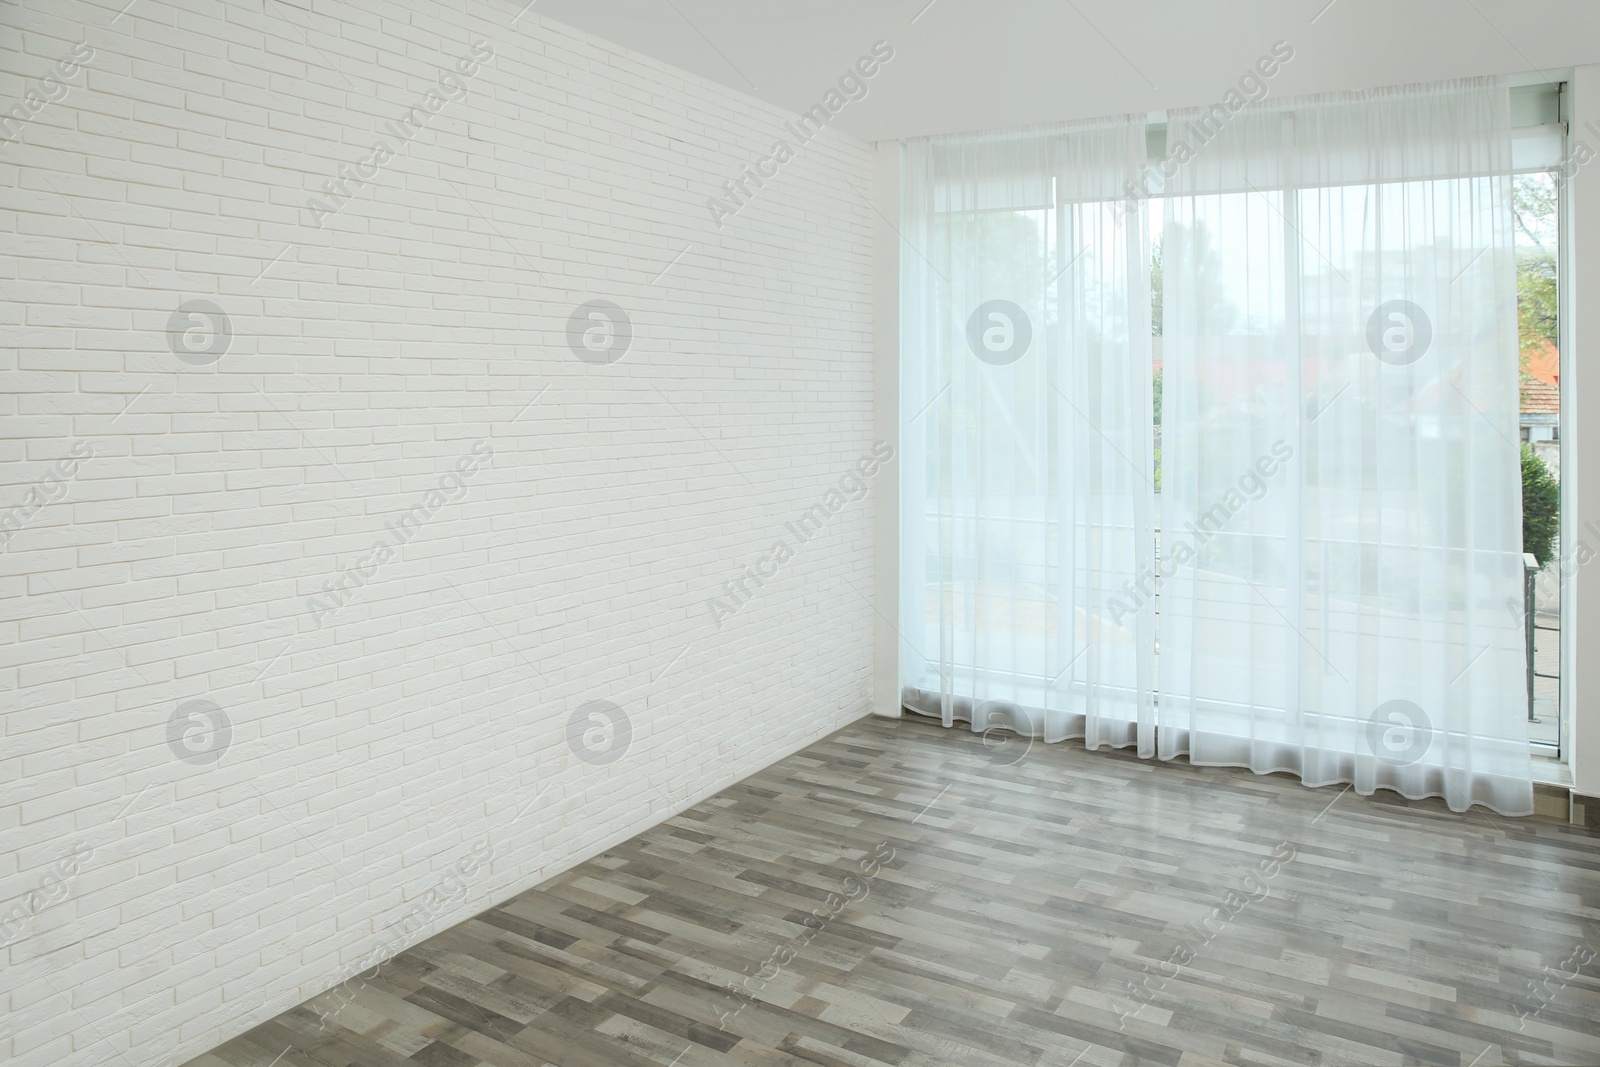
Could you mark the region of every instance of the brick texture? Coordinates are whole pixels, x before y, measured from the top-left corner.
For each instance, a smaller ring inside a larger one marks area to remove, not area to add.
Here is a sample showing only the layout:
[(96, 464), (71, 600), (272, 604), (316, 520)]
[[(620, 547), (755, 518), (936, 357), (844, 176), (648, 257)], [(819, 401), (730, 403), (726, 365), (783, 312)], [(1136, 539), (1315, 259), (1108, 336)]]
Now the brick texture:
[[(16, 1066), (180, 1063), (402, 948), (551, 876), (868, 712), (874, 492), (848, 498), (769, 575), (747, 572), (872, 449), (871, 147), (830, 130), (813, 140), (719, 229), (706, 203), (770, 148), (790, 114), (503, 4), (177, 0), (0, 7), (0, 259), (0, 835), (0, 1061)], [(576, 357), (568, 318), (588, 301), (611, 301), (628, 315), (632, 338), (621, 360)], [(631, 738), (600, 761), (568, 731), (575, 709), (598, 699), (620, 707)], [(733, 582), (739, 610), (714, 618), (707, 605)]]

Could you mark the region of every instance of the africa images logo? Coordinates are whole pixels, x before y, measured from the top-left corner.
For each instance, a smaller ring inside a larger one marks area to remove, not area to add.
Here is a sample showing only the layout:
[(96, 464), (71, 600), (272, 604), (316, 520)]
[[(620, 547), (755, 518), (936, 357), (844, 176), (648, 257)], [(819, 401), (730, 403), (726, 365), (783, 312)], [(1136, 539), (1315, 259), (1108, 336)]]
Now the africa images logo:
[[(894, 49), (884, 40), (873, 43), (870, 55), (860, 57), (838, 80), (836, 88), (830, 88), (821, 100), (799, 116), (798, 122), (786, 122), (785, 127), (802, 148), (809, 142), (850, 102), (865, 99), (869, 91), (868, 80), (895, 56)], [(768, 153), (755, 160), (753, 171), (750, 164), (740, 164), (741, 178), (725, 180), (723, 199), (708, 198), (707, 203), (713, 221), (720, 230), (727, 218), (735, 216), (752, 200), (751, 182), (758, 189), (779, 175), (781, 168), (795, 158), (798, 150), (783, 138), (773, 143)]]

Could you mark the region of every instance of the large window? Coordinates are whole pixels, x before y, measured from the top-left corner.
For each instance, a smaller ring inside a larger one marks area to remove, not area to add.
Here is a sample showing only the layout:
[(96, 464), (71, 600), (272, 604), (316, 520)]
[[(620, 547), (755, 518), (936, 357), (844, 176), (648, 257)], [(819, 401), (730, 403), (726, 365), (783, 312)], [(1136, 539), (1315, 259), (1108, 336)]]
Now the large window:
[(1521, 815), (1533, 810), (1529, 745), (1560, 745), (1560, 582), (1535, 580), (1559, 555), (1561, 222), (1559, 92), (1483, 78), (1172, 113), (1159, 138), (1136, 117), (907, 143), (902, 232), (920, 255), (902, 258), (902, 687), (907, 706), (982, 730), (1000, 724), (1050, 740), (1136, 746), (1142, 755), (1297, 774), (1311, 785), (1345, 782)]

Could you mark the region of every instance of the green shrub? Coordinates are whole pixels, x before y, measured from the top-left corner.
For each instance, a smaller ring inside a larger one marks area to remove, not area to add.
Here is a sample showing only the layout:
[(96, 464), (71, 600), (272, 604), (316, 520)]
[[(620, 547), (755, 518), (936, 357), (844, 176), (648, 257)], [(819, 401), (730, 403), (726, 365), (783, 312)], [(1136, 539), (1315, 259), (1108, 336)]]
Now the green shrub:
[(1545, 463), (1526, 443), (1522, 448), (1521, 464), (1523, 515), (1522, 551), (1533, 554), (1541, 568), (1553, 557), (1555, 541), (1558, 533), (1559, 486)]

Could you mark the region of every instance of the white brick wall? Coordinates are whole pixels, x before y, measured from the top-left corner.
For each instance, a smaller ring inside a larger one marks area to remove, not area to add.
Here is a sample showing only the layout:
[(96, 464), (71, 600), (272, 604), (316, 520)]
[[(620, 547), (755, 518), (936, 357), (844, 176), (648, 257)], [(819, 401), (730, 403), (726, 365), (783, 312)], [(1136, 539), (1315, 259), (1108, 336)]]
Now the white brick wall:
[[(874, 495), (849, 502), (718, 629), (706, 606), (872, 448), (870, 148), (831, 131), (814, 141), (720, 231), (705, 202), (770, 146), (788, 115), (725, 89), (517, 11), (522, 0), (413, 5), (375, 0), (134, 0), (0, 6), (0, 112), (22, 106), (0, 151), (0, 593), (0, 915), (23, 916), (0, 930), (0, 1061), (17, 1065), (178, 1063), (344, 979), (353, 967), (501, 901), (868, 711)], [(482, 39), (495, 56), (320, 230), (304, 205)], [(476, 441), (494, 453), (321, 629), (307, 602), (472, 453)], [(607, 366), (580, 361), (567, 346), (567, 316), (596, 298), (624, 307), (635, 332), (625, 359)], [(588, 700), (613, 700), (631, 718), (632, 747), (612, 764), (582, 762), (567, 739), (568, 715)], [(168, 317), (192, 299), (220, 305), (234, 333), (220, 361), (190, 365), (169, 349)], [(221, 762), (179, 760), (168, 726), (180, 704), (213, 701), (232, 726)], [(485, 871), (465, 860), (486, 837), (494, 855)]]

